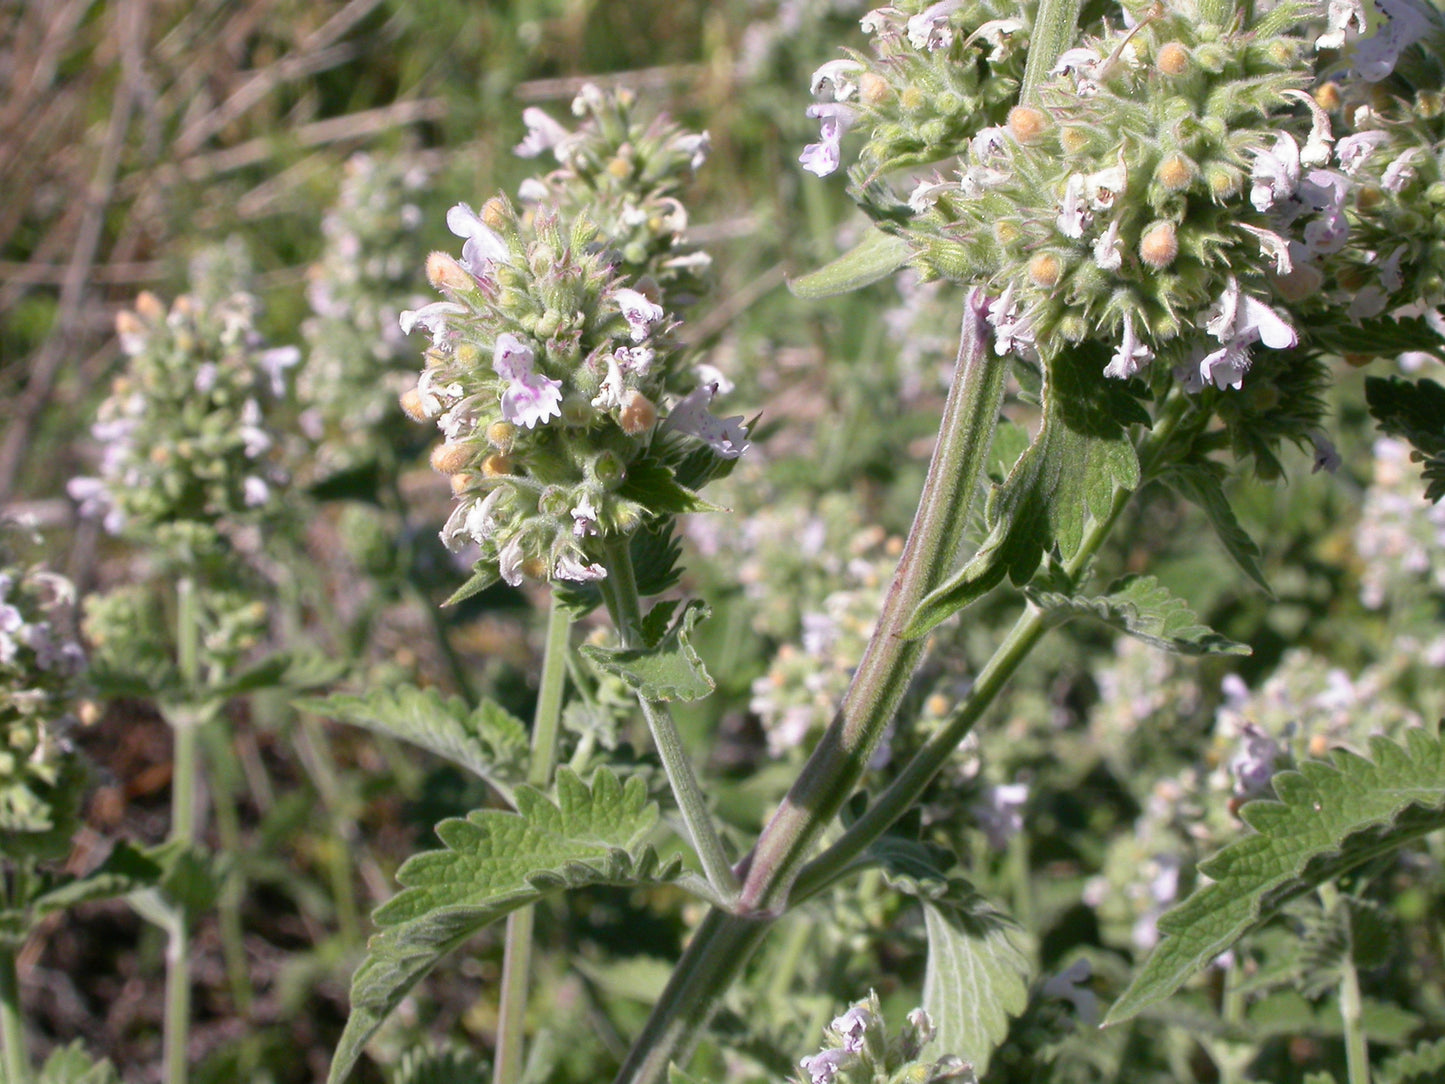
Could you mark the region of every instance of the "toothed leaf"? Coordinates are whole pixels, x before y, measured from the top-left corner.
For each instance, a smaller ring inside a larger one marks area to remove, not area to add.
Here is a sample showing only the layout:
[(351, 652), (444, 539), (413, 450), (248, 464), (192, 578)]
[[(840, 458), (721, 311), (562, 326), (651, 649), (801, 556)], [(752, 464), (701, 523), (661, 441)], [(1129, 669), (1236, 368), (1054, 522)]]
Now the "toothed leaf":
[(368, 1039), (417, 982), (445, 956), (490, 923), (553, 892), (590, 885), (636, 885), (680, 880), (681, 860), (662, 861), (645, 839), (659, 820), (657, 806), (648, 801), (645, 783), (635, 776), (624, 783), (609, 769), (598, 770), (590, 786), (565, 767), (557, 774), (555, 800), (527, 785), (516, 788), (517, 813), (486, 809), (439, 823), (436, 831), (446, 848), (413, 856), (396, 874), (403, 890), (373, 914), (379, 930), (369, 941), (367, 956), (353, 977), (351, 1014), (331, 1066), (329, 1082), (338, 1084), (348, 1076)]
[(701, 601), (693, 600), (685, 606), (668, 631), (652, 646), (641, 649), (603, 648), (585, 644), (580, 650), (602, 669), (621, 678), (642, 696), (652, 701), (695, 700), (707, 697), (716, 686), (689, 640), (696, 623), (709, 615), (710, 611)]
[(1372, 859), (1392, 852), (1445, 825), (1445, 754), (1440, 739), (1418, 728), (1406, 732), (1403, 746), (1378, 736), (1370, 740), (1371, 760), (1339, 749), (1329, 762), (1303, 761), (1298, 770), (1279, 773), (1272, 782), (1279, 799), (1247, 803), (1240, 815), (1257, 833), (1232, 844), (1199, 867), (1210, 881), (1158, 920), (1161, 941), (1105, 1022), (1120, 1023), (1171, 995), (1183, 982), (1236, 942), (1242, 934), (1272, 917), (1284, 903)]
[(1105, 596), (1091, 597), (1027, 588), (1026, 593), (1035, 605), (1048, 612), (1052, 620), (1061, 623), (1075, 617), (1092, 618), (1160, 649), (1183, 655), (1250, 655), (1250, 647), (1228, 639), (1201, 624), (1186, 602), (1175, 596), (1152, 576), (1130, 576), (1117, 581)]

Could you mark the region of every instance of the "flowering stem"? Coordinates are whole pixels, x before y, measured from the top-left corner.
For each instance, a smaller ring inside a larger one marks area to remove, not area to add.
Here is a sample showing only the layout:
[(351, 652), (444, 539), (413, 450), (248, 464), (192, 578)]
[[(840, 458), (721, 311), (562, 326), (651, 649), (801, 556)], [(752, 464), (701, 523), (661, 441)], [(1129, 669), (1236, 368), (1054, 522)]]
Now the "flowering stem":
[(923, 654), (927, 642), (902, 635), (922, 599), (941, 582), (957, 554), (997, 423), (1009, 364), (991, 355), (982, 294), (975, 291), (968, 297), (956, 370), (916, 516), (874, 631), (839, 710), (749, 857), (740, 906), (754, 912), (780, 912), (802, 862), (859, 782)]
[[(672, 790), (707, 879), (719, 899), (730, 902), (738, 896), (738, 883), (715, 826), (683, 741), (665, 703), (639, 694), (639, 700)], [(600, 583), (603, 596), (625, 646), (630, 649), (643, 648), (640, 601), (627, 537), (606, 538), (607, 576)]]
[(0, 941), (0, 1045), (3, 1051), (4, 1080), (16, 1084), (29, 1084), (31, 1073), (25, 1046), (25, 1032), (21, 1007), (15, 948), (10, 942)]
[[(494, 1059), (493, 1084), (515, 1084), (520, 1079), (524, 1063), (525, 1022), (534, 924), (534, 908), (526, 907), (508, 916), (501, 987), (497, 1044)], [(541, 788), (550, 782), (556, 766), (560, 718), (567, 673), (567, 659), (571, 621), (567, 610), (554, 592), (551, 599), (544, 643), (543, 665), (533, 723), (532, 746), (527, 782)]]

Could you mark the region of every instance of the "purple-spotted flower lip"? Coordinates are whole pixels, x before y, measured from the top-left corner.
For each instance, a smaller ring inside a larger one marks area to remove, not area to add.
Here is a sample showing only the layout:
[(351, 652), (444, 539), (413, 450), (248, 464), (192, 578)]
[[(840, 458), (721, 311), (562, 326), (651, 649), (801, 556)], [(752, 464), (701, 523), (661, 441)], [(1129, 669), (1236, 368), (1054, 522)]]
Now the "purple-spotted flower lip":
[(857, 119), (858, 113), (855, 107), (841, 103), (823, 103), (810, 104), (805, 114), (820, 121), (820, 142), (807, 145), (798, 159), (806, 170), (820, 177), (827, 176), (838, 169), (841, 159), (841, 139)]
[(522, 119), (527, 128), (526, 136), (514, 149), (515, 155), (525, 158), (536, 157), (549, 150), (553, 152), (558, 162), (564, 164), (569, 156), (567, 152), (569, 142), (575, 134), (538, 107), (529, 107), (523, 110)]
[(561, 415), (562, 382), (533, 372), (535, 354), (531, 347), (510, 332), (497, 336), (492, 369), (509, 384), (500, 398), (503, 420), (529, 429)]
[(1106, 376), (1121, 379), (1127, 379), (1138, 373), (1143, 366), (1153, 359), (1154, 354), (1151, 348), (1138, 337), (1134, 324), (1133, 313), (1125, 311), (1123, 321), (1124, 325), (1122, 342), (1104, 370)]
[(467, 203), (458, 203), (447, 212), (447, 226), (452, 233), (466, 239), (463, 247), (461, 264), (476, 278), (486, 277), (492, 265), (510, 263), (511, 253), (503, 239), (483, 222), (477, 213)]
[(630, 335), (633, 342), (640, 343), (646, 340), (654, 325), (662, 321), (665, 315), (661, 306), (653, 302), (640, 292), (629, 288), (617, 288), (612, 295), (631, 330)]
[(824, 63), (813, 74), (810, 83), (810, 93), (815, 97), (822, 97), (825, 86), (828, 92), (826, 96), (837, 102), (844, 102), (853, 97), (858, 91), (857, 75), (866, 69), (860, 62), (845, 58), (838, 58)]

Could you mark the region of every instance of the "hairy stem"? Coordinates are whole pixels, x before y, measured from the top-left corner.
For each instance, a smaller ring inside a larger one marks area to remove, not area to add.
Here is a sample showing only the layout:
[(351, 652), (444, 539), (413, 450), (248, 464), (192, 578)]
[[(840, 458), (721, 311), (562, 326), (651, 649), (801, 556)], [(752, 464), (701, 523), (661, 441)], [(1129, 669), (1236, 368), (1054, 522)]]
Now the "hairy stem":
[(1082, 0), (1041, 0), (1030, 39), (1019, 101), (1025, 105), (1037, 105), (1037, 88), (1046, 77), (1063, 51), (1074, 43), (1079, 16), (1082, 8)]
[(974, 291), (967, 298), (957, 365), (916, 516), (872, 636), (838, 712), (760, 838), (750, 858), (739, 906), (751, 912), (776, 912), (782, 908), (798, 870), (826, 828), (858, 784), (924, 653), (926, 641), (903, 637), (920, 601), (942, 581), (956, 557), (995, 431), (1008, 370), (1007, 362), (991, 355), (982, 293)]
[(0, 940), (0, 1046), (3, 1050), (4, 1079), (15, 1084), (29, 1084), (32, 1076), (25, 1046), (25, 1029), (20, 1003), (20, 997), (15, 948), (10, 944)]
[[(666, 704), (639, 694), (638, 699), (690, 837), (710, 885), (720, 900), (731, 901), (738, 895), (738, 882), (712, 819), (708, 804), (699, 784), (688, 753)], [(606, 545), (608, 575), (601, 583), (603, 596), (625, 646), (634, 649), (643, 647), (640, 603), (628, 541), (625, 537), (607, 540)]]
[(1347, 903), (1336, 885), (1330, 883), (1320, 886), (1319, 893), (1327, 911), (1338, 915), (1345, 928), (1347, 950), (1342, 961), (1339, 988), (1339, 999), (1346, 1058), (1348, 1084), (1370, 1084), (1371, 1078), (1367, 1039), (1363, 1024), (1363, 1003), (1352, 948), (1353, 937)]
[[(493, 1072), (493, 1084), (518, 1084), (524, 1066), (525, 1024), (534, 924), (534, 907), (528, 906), (508, 915), (500, 999), (498, 1033)], [(551, 599), (544, 643), (543, 665), (533, 723), (531, 755), (527, 781), (536, 787), (545, 787), (551, 780), (556, 766), (561, 710), (567, 675), (567, 659), (571, 619), (555, 592)]]

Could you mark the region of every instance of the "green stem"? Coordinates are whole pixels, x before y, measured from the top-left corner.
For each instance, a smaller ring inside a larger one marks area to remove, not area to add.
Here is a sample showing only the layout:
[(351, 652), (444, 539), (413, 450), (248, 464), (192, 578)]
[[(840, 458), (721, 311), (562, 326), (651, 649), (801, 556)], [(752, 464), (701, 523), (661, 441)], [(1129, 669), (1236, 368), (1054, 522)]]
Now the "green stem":
[[(534, 909), (530, 906), (509, 914), (507, 923), (493, 1084), (518, 1084), (524, 1065), (525, 1024), (534, 924)], [(556, 768), (563, 697), (566, 684), (571, 618), (556, 593), (552, 595), (544, 643), (543, 665), (533, 723), (531, 758), (527, 781), (538, 788), (549, 784)]]
[(996, 427), (1008, 371), (1008, 362), (992, 356), (982, 294), (976, 291), (968, 296), (954, 379), (944, 408), (938, 441), (925, 480), (916, 516), (875, 628), (839, 710), (758, 841), (747, 863), (747, 876), (739, 902), (744, 911), (779, 913), (800, 867), (840, 808), (856, 788), (922, 657), (927, 641), (903, 636), (921, 600), (941, 582), (957, 555)]
[[(686, 747), (666, 704), (639, 694), (638, 698), (675, 798), (707, 879), (719, 900), (732, 901), (738, 896), (738, 882), (712, 819), (706, 799), (699, 784)], [(608, 575), (601, 583), (602, 592), (625, 647), (635, 649), (642, 647), (640, 601), (627, 537), (618, 537), (605, 540)]]
[[(1345, 924), (1347, 952), (1342, 962), (1339, 993), (1342, 1027), (1346, 1051), (1348, 1084), (1370, 1084), (1371, 1076), (1367, 1039), (1363, 1025), (1363, 1005), (1357, 970), (1354, 964), (1350, 918), (1347, 911), (1338, 917)], [(1319, 894), (1328, 912), (1337, 913), (1348, 906), (1335, 884), (1328, 883), (1320, 887)]]
[(1029, 44), (1020, 96), (1021, 104), (1036, 105), (1038, 88), (1053, 67), (1058, 57), (1075, 42), (1079, 17), (1082, 7), (1082, 0), (1040, 0)]
[(4, 1080), (13, 1084), (29, 1084), (32, 1077), (26, 1051), (24, 1022), (21, 1007), (15, 948), (10, 943), (0, 940), (0, 1043), (3, 1047)]

